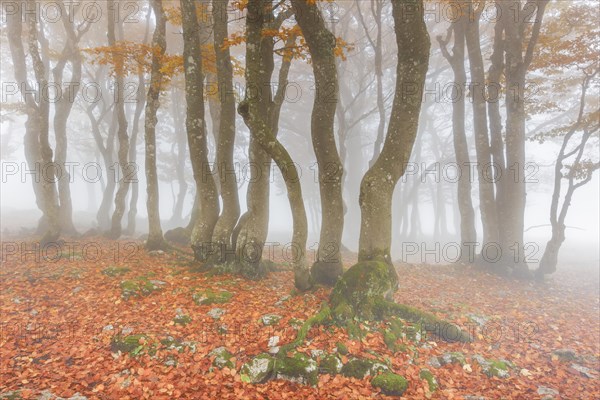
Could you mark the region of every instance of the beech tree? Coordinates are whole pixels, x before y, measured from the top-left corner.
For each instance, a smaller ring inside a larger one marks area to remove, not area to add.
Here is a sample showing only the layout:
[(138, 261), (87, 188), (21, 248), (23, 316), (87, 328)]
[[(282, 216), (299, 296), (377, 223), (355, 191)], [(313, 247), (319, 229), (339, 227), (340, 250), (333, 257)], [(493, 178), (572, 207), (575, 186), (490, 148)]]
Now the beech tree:
[(156, 167), (156, 139), (157, 111), (160, 105), (160, 97), (162, 81), (161, 62), (166, 49), (166, 40), (165, 36), (166, 26), (166, 22), (162, 4), (162, 0), (152, 0), (152, 6), (156, 20), (156, 26), (152, 41), (153, 47), (150, 85), (148, 92), (145, 116), (145, 169), (147, 184), (147, 204), (149, 228), (149, 232), (146, 247), (149, 249), (159, 249), (165, 247), (160, 220), (158, 183)]
[(41, 57), (39, 47), (39, 40), (44, 31), (40, 27), (42, 21), (38, 14), (28, 14), (27, 23), (28, 51), (33, 63), (34, 79), (36, 87), (32, 88), (29, 83), (25, 52), (22, 40), (23, 26), (23, 19), (25, 3), (14, 3), (16, 9), (7, 16), (8, 38), (14, 67), (15, 79), (22, 93), (26, 106), (27, 121), (24, 141), (25, 147), (25, 156), (29, 168), (36, 174), (32, 180), (37, 205), (43, 214), (37, 231), (43, 235), (41, 240), (42, 244), (52, 242), (58, 239), (61, 231), (58, 196), (55, 178), (57, 172), (56, 167), (53, 163), (53, 152), (49, 139), (49, 112), (50, 106), (48, 96), (41, 93), (48, 87), (48, 71)]
[(338, 81), (335, 56), (336, 38), (327, 28), (316, 3), (312, 4), (302, 0), (293, 0), (292, 3), (296, 11), (296, 18), (309, 49), (311, 57), (316, 86), (316, 91), (311, 122), (312, 141), (317, 160), (322, 214), (319, 246), (316, 261), (312, 268), (312, 275), (316, 282), (330, 285), (334, 284), (343, 271), (340, 251), (344, 220), (342, 189), (342, 180), (343, 168), (335, 142), (334, 125), (338, 94)]

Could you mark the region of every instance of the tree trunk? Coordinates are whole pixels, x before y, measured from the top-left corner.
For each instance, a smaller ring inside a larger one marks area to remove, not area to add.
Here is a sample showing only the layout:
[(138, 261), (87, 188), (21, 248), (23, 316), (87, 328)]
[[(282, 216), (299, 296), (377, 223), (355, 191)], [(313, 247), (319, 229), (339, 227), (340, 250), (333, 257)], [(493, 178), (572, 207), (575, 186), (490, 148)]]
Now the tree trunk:
[(338, 95), (338, 81), (335, 57), (336, 38), (326, 27), (321, 14), (316, 4), (309, 4), (303, 0), (293, 0), (292, 3), (296, 11), (296, 17), (308, 45), (311, 57), (316, 86), (316, 91), (311, 120), (311, 128), (312, 140), (318, 166), (322, 217), (319, 246), (316, 260), (310, 272), (317, 283), (333, 285), (343, 271), (340, 249), (344, 223), (344, 211), (342, 193), (342, 184), (343, 166), (340, 160), (336, 146), (334, 130), (334, 125)]
[[(471, 75), (471, 85), (473, 116), (473, 125), (475, 137), (481, 218), (483, 229), (483, 247), (490, 243), (497, 244), (499, 240), (498, 231), (498, 223), (493, 178), (487, 174), (492, 161), (490, 143), (488, 131), (487, 106), (485, 94), (485, 74), (480, 39), (480, 31), (479, 27), (481, 12), (475, 11), (474, 17), (469, 19), (466, 29), (466, 39)], [(502, 268), (502, 265), (498, 264), (494, 268)]]
[[(41, 240), (42, 244), (57, 240), (60, 234), (59, 207), (55, 182), (56, 170), (52, 163), (52, 150), (49, 143), (49, 105), (47, 97), (43, 95), (41, 91), (47, 89), (47, 70), (41, 59), (38, 47), (38, 32), (37, 21), (40, 16), (30, 16), (28, 28), (29, 32), (28, 41), (29, 53), (32, 59), (36, 82), (39, 88), (37, 96), (33, 95), (34, 91), (30, 87), (28, 82), (25, 52), (22, 40), (22, 10), (18, 9), (15, 13), (7, 17), (8, 38), (15, 74), (15, 79), (21, 89), (26, 89), (23, 95), (27, 109), (27, 118), (25, 140), (25, 155), (29, 169), (33, 174), (31, 178), (38, 208), (43, 212), (39, 227), (43, 236)], [(35, 102), (38, 97), (40, 102)]]
[[(119, 145), (118, 152), (118, 161), (121, 175), (114, 203), (115, 207), (112, 217), (110, 234), (108, 236), (113, 239), (117, 239), (121, 236), (122, 230), (122, 218), (125, 212), (126, 205), (125, 203), (131, 179), (131, 166), (128, 165), (129, 141), (127, 130), (127, 121), (125, 112), (124, 95), (124, 63), (123, 56), (114, 51), (113, 59), (115, 64), (115, 88), (116, 92), (115, 101), (115, 108), (118, 126), (117, 131), (117, 136)], [(115, 46), (116, 42), (115, 33), (115, 7), (114, 0), (107, 0), (108, 14), (107, 18), (108, 22), (108, 46)]]
[(262, 31), (265, 26), (265, 9), (268, 4), (262, 0), (250, 0), (248, 4), (248, 13), (246, 21), (247, 48), (246, 58), (247, 62), (246, 73), (247, 90), (245, 100), (238, 106), (238, 111), (249, 127), (256, 140), (275, 162), (282, 173), (286, 186), (293, 219), (292, 256), (292, 263), (295, 275), (295, 286), (301, 290), (306, 290), (311, 286), (309, 269), (307, 267), (305, 258), (307, 235), (307, 221), (298, 172), (289, 154), (273, 134), (271, 121), (264, 119), (260, 109), (263, 101), (261, 88), (262, 78), (262, 72), (266, 66), (264, 65), (262, 52), (267, 49), (263, 49)]
[(454, 151), (459, 170), (463, 172), (459, 178), (457, 186), (457, 200), (460, 217), (461, 252), (460, 259), (464, 262), (470, 259), (468, 243), (474, 244), (477, 239), (475, 224), (475, 215), (471, 195), (472, 190), (470, 160), (465, 125), (465, 100), (464, 91), (467, 79), (465, 68), (465, 16), (453, 23), (449, 31), (449, 36), (454, 35), (453, 54), (449, 53), (446, 47), (451, 37), (444, 40), (441, 36), (437, 38), (444, 56), (452, 67), (454, 74), (454, 84), (457, 89), (464, 92), (458, 93), (457, 99), (453, 103), (453, 113), (452, 118)]
[(213, 234), (213, 248), (214, 254), (211, 258), (211, 262), (220, 264), (226, 261), (226, 256), (232, 248), (232, 234), (240, 215), (240, 205), (238, 195), (238, 189), (234, 166), (235, 122), (236, 117), (235, 102), (235, 95), (233, 87), (233, 71), (229, 47), (222, 47), (228, 37), (228, 17), (227, 13), (228, 1), (218, 0), (213, 0), (214, 46), (216, 61), (218, 88), (218, 96), (220, 103), (220, 111), (217, 144), (216, 164), (218, 169), (220, 186), (220, 191), (223, 207), (222, 212), (215, 226)]
[(147, 185), (147, 208), (149, 227), (149, 232), (146, 247), (149, 251), (164, 248), (166, 244), (163, 237), (160, 219), (159, 206), (159, 197), (158, 182), (156, 160), (156, 138), (157, 112), (160, 105), (160, 95), (163, 75), (160, 70), (162, 58), (166, 50), (166, 21), (163, 10), (162, 0), (152, 0), (151, 4), (154, 11), (156, 22), (156, 26), (152, 42), (154, 49), (152, 60), (151, 75), (150, 86), (148, 92), (145, 114), (145, 169)]
[[(396, 89), (386, 140), (380, 156), (373, 166), (367, 171), (362, 181), (359, 201), (361, 209), (361, 228), (359, 246), (359, 261), (376, 260), (384, 261), (391, 265), (390, 247), (391, 243), (391, 202), (394, 189), (398, 181), (405, 171), (406, 165), (409, 160), (417, 133), (423, 88), (428, 67), (430, 43), (429, 37), (423, 18), (423, 5), (421, 0), (406, 2), (392, 1), (398, 50), (398, 57)], [(407, 12), (411, 8), (414, 12)]]
[[(183, 209), (188, 189), (188, 185), (185, 176), (185, 163), (187, 156), (187, 147), (185, 133), (185, 127), (181, 116), (180, 103), (176, 101), (172, 101), (172, 106), (171, 111), (173, 115), (174, 123), (174, 130), (176, 137), (176, 145), (177, 151), (176, 155), (177, 159), (176, 164), (176, 172), (178, 187), (178, 192), (176, 201), (173, 207), (173, 213), (170, 220), (170, 224), (173, 226), (181, 226), (183, 223)], [(172, 93), (173, 98), (178, 95), (174, 89)]]
[(214, 227), (217, 221), (219, 213), (219, 204), (217, 191), (208, 160), (207, 136), (204, 121), (205, 117), (204, 98), (204, 78), (202, 68), (202, 59), (199, 36), (200, 29), (196, 12), (196, 6), (194, 0), (181, 0), (181, 6), (183, 21), (184, 52), (183, 56), (186, 87), (187, 116), (186, 125), (193, 172), (199, 201), (197, 214), (195, 218), (191, 238), (191, 244), (197, 261), (203, 261), (207, 258)]
[[(264, 245), (268, 233), (269, 215), (271, 163), (271, 157), (262, 147), (253, 131), (254, 126), (249, 126), (250, 132), (249, 157), (249, 164), (251, 168), (249, 184), (247, 190), (247, 212), (240, 218), (232, 236), (232, 243), (236, 251), (236, 261), (242, 274), (251, 278), (260, 278), (267, 273), (261, 260)], [(259, 53), (261, 58), (260, 84), (255, 86), (246, 85), (252, 90), (260, 92), (260, 103), (258, 108), (261, 118), (269, 123), (273, 137), (277, 138), (280, 112), (288, 82), (288, 76), (292, 58), (284, 58), (279, 72), (278, 89), (273, 102), (272, 95), (272, 77), (274, 69), (274, 39), (266, 34), (261, 40)], [(267, 27), (271, 30), (278, 30), (289, 14), (283, 13), (275, 18), (272, 14), (272, 5), (266, 2), (262, 11), (268, 20), (273, 21)], [(286, 45), (291, 41), (296, 42), (293, 34), (288, 37)]]
[(521, 8), (521, 3), (515, 3), (510, 9), (517, 14), (505, 19), (505, 35), (506, 45), (505, 49), (506, 103), (506, 166), (512, 172), (503, 183), (505, 191), (502, 207), (504, 208), (502, 225), (501, 229), (504, 234), (501, 243), (504, 263), (515, 267), (513, 272), (516, 276), (529, 278), (530, 274), (524, 255), (524, 223), (526, 199), (526, 182), (524, 174), (526, 166), (525, 149), (525, 88), (527, 71), (532, 59), (547, 1), (543, 0), (537, 2), (535, 21), (530, 38), (526, 46), (526, 53), (522, 54), (525, 46), (525, 25), (531, 23)]

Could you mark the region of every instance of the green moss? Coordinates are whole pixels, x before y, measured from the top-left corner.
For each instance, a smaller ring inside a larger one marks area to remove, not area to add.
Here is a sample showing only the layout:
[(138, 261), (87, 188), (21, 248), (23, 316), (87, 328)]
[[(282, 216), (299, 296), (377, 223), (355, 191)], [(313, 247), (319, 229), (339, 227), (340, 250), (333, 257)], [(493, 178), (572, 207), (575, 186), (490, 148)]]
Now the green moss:
[(184, 325), (184, 326), (192, 322), (192, 318), (188, 315), (177, 315), (173, 320), (175, 324)]
[(5, 393), (1, 393), (0, 395), (0, 399), (3, 400), (18, 400), (22, 399), (22, 397), (20, 393), (20, 391), (16, 390), (14, 391), (10, 391)]
[(388, 330), (384, 330), (383, 335), (384, 342), (390, 351), (395, 352), (397, 351), (397, 347), (396, 344), (397, 338), (395, 334), (392, 331)]
[(117, 267), (111, 266), (102, 270), (102, 274), (103, 274), (107, 276), (114, 277), (118, 276), (123, 275), (130, 271), (130, 268), (126, 267)]
[(341, 374), (347, 377), (351, 377), (359, 379), (362, 379), (368, 376), (377, 374), (378, 372), (387, 371), (389, 368), (384, 364), (378, 361), (369, 359), (359, 358), (354, 358), (344, 365), (341, 370)]
[(342, 355), (346, 355), (348, 354), (348, 350), (347, 346), (343, 343), (341, 342), (337, 342), (336, 345), (337, 352)]
[(132, 356), (136, 356), (145, 352), (150, 354), (155, 352), (155, 346), (148, 344), (147, 340), (147, 336), (144, 334), (138, 334), (134, 335), (130, 335), (126, 336), (118, 335), (114, 336), (111, 340), (110, 349), (111, 347), (111, 352), (116, 353), (118, 352), (130, 354)]
[(408, 386), (408, 383), (406, 379), (400, 375), (388, 372), (377, 376), (371, 381), (372, 386), (376, 388), (380, 389), (383, 394), (393, 396), (401, 396), (406, 390)]
[(272, 326), (278, 324), (282, 317), (280, 315), (270, 314), (266, 314), (268, 315), (264, 315), (260, 318), (260, 322), (265, 326)]
[(484, 373), (489, 377), (494, 377), (505, 378), (509, 376), (509, 367), (506, 361), (498, 360), (489, 360), (490, 364), (488, 368), (484, 369)]
[(321, 373), (333, 375), (339, 374), (343, 365), (340, 359), (337, 355), (333, 354), (329, 354), (322, 358), (319, 364), (319, 372)]
[(432, 314), (407, 305), (404, 305), (391, 302), (380, 303), (383, 313), (391, 315), (395, 315), (407, 321), (419, 324), (426, 333), (430, 333), (443, 340), (449, 342), (461, 342), (466, 343), (472, 341), (472, 337), (467, 332), (463, 331), (457, 326), (441, 319)]
[(307, 384), (312, 386), (316, 386), (318, 379), (318, 370), (317, 363), (309, 357), (301, 353), (296, 353), (290, 357), (284, 357), (275, 361), (275, 373), (277, 378), (291, 381), (303, 384)]
[(236, 367), (231, 360), (234, 356), (224, 347), (219, 347), (213, 350), (208, 354), (215, 357), (212, 364), (216, 367), (220, 369), (227, 367), (232, 369)]
[(321, 307), (320, 311), (316, 314), (306, 320), (302, 325), (298, 331), (297, 335), (294, 341), (286, 345), (281, 348), (282, 353), (284, 354), (293, 349), (297, 347), (303, 343), (310, 329), (315, 325), (323, 324), (331, 315), (331, 311), (328, 305), (325, 302)]
[(347, 320), (355, 315), (364, 319), (373, 319), (378, 317), (377, 303), (387, 297), (390, 297), (394, 289), (394, 281), (391, 275), (390, 270), (391, 266), (384, 262), (380, 261), (364, 261), (356, 264), (343, 274), (336, 284), (330, 298), (335, 318), (339, 320)]
[(120, 286), (122, 293), (122, 297), (126, 299), (133, 297), (138, 297), (147, 296), (156, 291), (160, 290), (160, 287), (156, 285), (146, 277), (142, 277), (134, 280), (126, 280), (121, 282)]
[(240, 370), (240, 377), (243, 383), (262, 383), (268, 380), (272, 375), (275, 363), (273, 358), (267, 354), (260, 354), (242, 366)]
[(438, 383), (434, 375), (427, 369), (421, 369), (419, 375), (420, 378), (427, 381), (429, 387), (429, 391), (432, 392), (436, 391), (438, 387)]
[(174, 338), (171, 336), (167, 336), (166, 338), (161, 340), (160, 343), (165, 346), (169, 350), (176, 350), (180, 353), (184, 351), (187, 347), (191, 353), (195, 353), (196, 349), (196, 342), (184, 341)]
[(192, 298), (196, 304), (200, 305), (219, 304), (226, 303), (230, 301), (233, 296), (232, 293), (224, 290), (214, 291), (210, 289), (206, 289), (195, 293), (192, 296)]

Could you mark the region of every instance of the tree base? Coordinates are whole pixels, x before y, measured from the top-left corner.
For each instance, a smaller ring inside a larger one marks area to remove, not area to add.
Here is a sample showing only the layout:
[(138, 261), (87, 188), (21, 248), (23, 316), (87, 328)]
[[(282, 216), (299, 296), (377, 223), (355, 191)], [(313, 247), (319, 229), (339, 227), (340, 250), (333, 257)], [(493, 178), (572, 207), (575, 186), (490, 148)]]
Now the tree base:
[(340, 277), (343, 273), (343, 267), (341, 262), (331, 262), (317, 261), (312, 265), (310, 272), (312, 279), (314, 283), (323, 285), (328, 286), (334, 286)]
[(413, 323), (420, 323), (424, 329), (445, 341), (452, 342), (472, 342), (472, 338), (469, 334), (453, 324), (443, 320), (432, 314), (422, 311), (410, 306), (398, 304), (392, 301), (392, 295), (397, 287), (397, 275), (392, 266), (382, 261), (363, 261), (353, 266), (343, 275), (335, 286), (330, 298), (332, 317), (340, 323), (346, 323), (353, 322), (356, 318), (366, 320), (381, 320), (393, 317), (398, 317)]

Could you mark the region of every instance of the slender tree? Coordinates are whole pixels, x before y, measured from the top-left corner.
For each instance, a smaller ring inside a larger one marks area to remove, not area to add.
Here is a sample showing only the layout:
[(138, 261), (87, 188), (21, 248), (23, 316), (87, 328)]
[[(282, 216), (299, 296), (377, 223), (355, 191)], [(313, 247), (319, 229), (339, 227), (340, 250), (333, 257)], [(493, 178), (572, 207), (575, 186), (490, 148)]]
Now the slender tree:
[(161, 64), (162, 58), (166, 50), (166, 21), (161, 0), (152, 0), (151, 3), (154, 13), (156, 21), (156, 26), (153, 37), (152, 43), (153, 47), (150, 86), (148, 92), (145, 114), (145, 169), (147, 185), (147, 209), (149, 225), (149, 232), (146, 244), (146, 248), (152, 250), (164, 248), (166, 244), (163, 237), (160, 219), (159, 206), (159, 195), (156, 162), (156, 138), (157, 112), (160, 105), (160, 96), (163, 77), (161, 70)]
[(317, 160), (322, 213), (320, 237), (317, 259), (311, 271), (316, 282), (332, 286), (343, 271), (340, 252), (344, 221), (344, 214), (342, 192), (342, 182), (343, 168), (336, 145), (334, 126), (338, 95), (338, 81), (335, 56), (336, 38), (327, 28), (317, 5), (301, 0), (293, 0), (292, 3), (296, 11), (296, 18), (308, 45), (311, 57), (316, 86), (316, 91), (311, 120), (311, 131), (313, 146)]
[(200, 29), (198, 19), (196, 6), (194, 0), (181, 0), (181, 6), (184, 48), (183, 54), (186, 89), (187, 114), (186, 125), (193, 172), (197, 194), (199, 201), (197, 214), (194, 219), (194, 224), (191, 237), (191, 244), (197, 260), (204, 261), (210, 252), (210, 245), (214, 228), (219, 215), (219, 204), (217, 190), (208, 161), (207, 137), (204, 120), (205, 116), (204, 97), (204, 78), (199, 36)]

